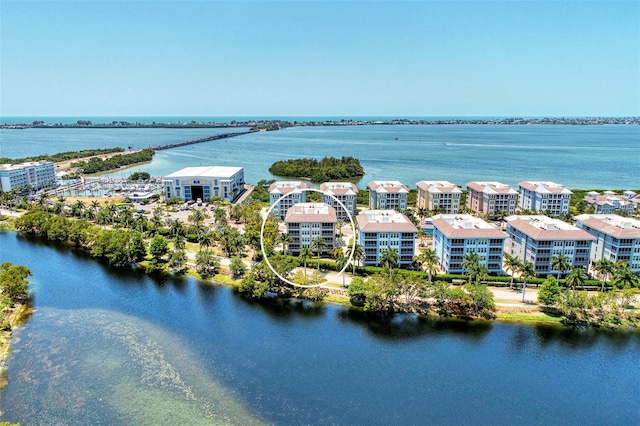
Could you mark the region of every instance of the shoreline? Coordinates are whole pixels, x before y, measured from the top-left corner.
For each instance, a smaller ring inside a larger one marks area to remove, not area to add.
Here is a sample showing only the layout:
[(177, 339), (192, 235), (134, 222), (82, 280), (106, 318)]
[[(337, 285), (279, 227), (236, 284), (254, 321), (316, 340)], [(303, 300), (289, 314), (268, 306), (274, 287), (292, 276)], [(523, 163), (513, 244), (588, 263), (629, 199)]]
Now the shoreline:
[(34, 311), (32, 307), (28, 304), (16, 304), (13, 308), (9, 308), (3, 312), (1, 320), (3, 324), (8, 323), (10, 328), (7, 330), (0, 330), (0, 391), (8, 384), (8, 379), (6, 375), (8, 368), (6, 361), (11, 351), (11, 342), (13, 335), (13, 328), (25, 322)]

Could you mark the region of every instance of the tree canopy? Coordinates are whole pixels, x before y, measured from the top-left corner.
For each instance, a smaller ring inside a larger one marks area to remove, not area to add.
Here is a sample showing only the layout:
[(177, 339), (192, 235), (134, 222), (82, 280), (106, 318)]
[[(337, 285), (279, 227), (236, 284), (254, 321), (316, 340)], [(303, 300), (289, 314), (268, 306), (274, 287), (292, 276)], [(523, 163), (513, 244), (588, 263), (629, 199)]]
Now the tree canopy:
[(316, 182), (323, 182), (331, 180), (348, 179), (358, 178), (364, 176), (365, 172), (358, 159), (351, 157), (343, 157), (339, 159), (334, 157), (326, 157), (320, 160), (310, 158), (283, 160), (273, 163), (268, 171), (277, 176), (304, 178)]

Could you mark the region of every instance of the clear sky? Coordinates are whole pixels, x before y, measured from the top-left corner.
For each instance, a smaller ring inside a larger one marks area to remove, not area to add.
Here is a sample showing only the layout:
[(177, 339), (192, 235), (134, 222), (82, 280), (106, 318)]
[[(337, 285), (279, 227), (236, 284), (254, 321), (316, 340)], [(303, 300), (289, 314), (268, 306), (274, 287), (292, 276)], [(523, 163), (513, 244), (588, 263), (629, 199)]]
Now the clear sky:
[(330, 2), (118, 1), (0, 1), (0, 116), (13, 116), (636, 116), (640, 115), (640, 1), (595, 1), (411, 2), (389, 1)]

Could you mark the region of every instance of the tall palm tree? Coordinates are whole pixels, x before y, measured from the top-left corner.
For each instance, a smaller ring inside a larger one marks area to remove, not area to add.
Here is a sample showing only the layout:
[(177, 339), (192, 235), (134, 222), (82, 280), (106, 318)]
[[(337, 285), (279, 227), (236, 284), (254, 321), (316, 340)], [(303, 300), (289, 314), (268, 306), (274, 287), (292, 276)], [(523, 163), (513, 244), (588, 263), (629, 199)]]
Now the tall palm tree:
[(572, 267), (570, 258), (562, 253), (558, 253), (553, 255), (551, 259), (551, 265), (552, 269), (558, 270), (558, 275), (557, 277), (560, 281), (561, 276)]
[(292, 242), (293, 242), (293, 238), (287, 233), (281, 233), (283, 234), (279, 234), (277, 241), (282, 244), (282, 254), (286, 254), (288, 245)]
[(355, 277), (355, 267), (356, 261), (360, 267), (362, 263), (366, 258), (366, 254), (364, 250), (363, 246), (356, 242), (354, 242), (355, 245), (353, 249), (353, 261), (352, 266), (353, 270), (352, 272)]
[(100, 207), (100, 203), (96, 200), (92, 200), (90, 204), (91, 207), (94, 211), (97, 216)]
[(521, 278), (523, 278), (523, 289), (522, 302), (525, 303), (526, 284), (528, 279), (536, 276), (535, 267), (532, 262), (524, 261), (518, 269), (520, 273)]
[(578, 286), (584, 287), (584, 283), (588, 278), (585, 272), (582, 268), (578, 267), (573, 267), (570, 272), (566, 277), (566, 284), (574, 290)]
[(471, 250), (466, 253), (463, 258), (462, 268), (468, 273), (469, 277), (469, 283), (471, 283), (474, 279), (478, 280), (483, 271), (482, 268), (484, 265), (480, 264), (482, 259), (480, 255), (475, 252), (476, 251)]
[(299, 259), (303, 261), (304, 269), (304, 274), (306, 278), (306, 272), (307, 260), (313, 256), (313, 252), (310, 247), (305, 246), (301, 248), (299, 255)]
[[(337, 258), (336, 263), (338, 270), (338, 271), (342, 271), (345, 267), (347, 264), (349, 259), (343, 253)], [(342, 280), (343, 282), (342, 284), (344, 288), (345, 286), (345, 275), (343, 272), (342, 276)]]
[(397, 249), (388, 247), (381, 251), (380, 264), (388, 268), (389, 272), (389, 276), (391, 276), (391, 272), (392, 268), (396, 267), (399, 259), (399, 255)]
[(318, 271), (320, 268), (320, 257), (322, 253), (322, 251), (327, 245), (326, 241), (321, 237), (317, 237), (319, 238), (314, 239), (311, 244), (311, 248), (316, 251), (318, 264)]
[(440, 261), (436, 251), (434, 249), (426, 248), (422, 248), (420, 254), (413, 257), (425, 270), (428, 274), (428, 280), (430, 284), (432, 281), (432, 275), (436, 272), (439, 261)]
[(209, 248), (213, 244), (215, 237), (215, 233), (209, 230), (205, 230), (205, 231), (199, 234), (198, 239), (199, 247), (199, 251), (202, 251), (204, 247), (205, 248)]
[(510, 288), (513, 288), (514, 276), (515, 272), (518, 271), (522, 264), (522, 263), (518, 257), (505, 253), (504, 256), (504, 266), (506, 270), (510, 271), (511, 279), (510, 284)]
[(615, 265), (611, 260), (607, 259), (603, 259), (593, 263), (593, 268), (598, 274), (600, 278), (602, 283), (601, 287), (601, 291), (604, 291), (604, 287), (607, 280), (615, 271)]

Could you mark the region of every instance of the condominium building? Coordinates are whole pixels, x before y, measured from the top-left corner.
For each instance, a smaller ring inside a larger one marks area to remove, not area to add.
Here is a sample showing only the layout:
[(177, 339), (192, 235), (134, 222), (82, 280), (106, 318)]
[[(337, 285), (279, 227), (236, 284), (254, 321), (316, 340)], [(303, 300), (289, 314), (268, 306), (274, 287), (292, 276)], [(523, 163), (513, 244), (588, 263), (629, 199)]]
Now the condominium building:
[(560, 184), (548, 181), (524, 181), (519, 183), (519, 199), (518, 206), (520, 209), (534, 211), (548, 211), (553, 215), (568, 214), (569, 210), (570, 200), (572, 192)]
[(398, 267), (408, 267), (412, 265), (415, 252), (415, 241), (418, 230), (408, 218), (403, 214), (394, 210), (364, 210), (356, 218), (360, 243), (363, 247), (365, 254), (364, 265), (379, 265), (383, 251), (387, 249), (395, 249), (398, 253)]
[(371, 210), (380, 209), (393, 209), (406, 210), (407, 206), (407, 199), (409, 192), (409, 187), (398, 181), (373, 181), (368, 183), (369, 199), (369, 207)]
[(0, 182), (2, 191), (8, 192), (17, 188), (28, 188), (35, 191), (45, 188), (53, 188), (56, 184), (55, 168), (53, 162), (44, 161), (28, 162), (17, 164), (0, 164)]
[(298, 255), (302, 247), (311, 247), (314, 241), (318, 238), (322, 238), (325, 242), (325, 246), (321, 252), (326, 253), (334, 249), (335, 243), (335, 232), (337, 220), (336, 211), (333, 207), (323, 203), (299, 203), (287, 209), (285, 220), (287, 228), (287, 233), (293, 238), (288, 247), (289, 251), (294, 255)]
[(200, 199), (205, 202), (211, 197), (219, 197), (227, 201), (232, 202), (240, 196), (244, 191), (244, 169), (240, 167), (214, 166), (199, 166), (184, 168), (168, 175), (163, 178), (164, 193), (167, 198), (177, 197), (187, 201)]
[(460, 196), (463, 192), (459, 187), (452, 183), (447, 181), (421, 181), (416, 183), (418, 192), (416, 206), (431, 211), (449, 214), (458, 213), (460, 202)]
[(432, 217), (434, 248), (439, 259), (439, 266), (444, 273), (460, 274), (465, 272), (463, 265), (465, 255), (470, 252), (476, 252), (480, 257), (480, 263), (486, 267), (490, 273), (502, 275), (502, 262), (504, 251), (504, 245), (507, 234), (493, 225), (488, 223), (481, 219), (468, 214), (440, 214)]
[[(322, 202), (327, 204), (333, 206), (337, 214), (338, 220), (345, 221), (349, 220), (348, 215), (355, 216), (356, 206), (356, 200), (358, 192), (358, 189), (356, 185), (350, 182), (325, 182), (320, 185), (320, 190), (323, 191), (321, 198)], [(338, 199), (345, 207), (346, 210), (334, 199)], [(334, 198), (326, 194), (331, 194)]]
[[(623, 195), (618, 195), (611, 191), (606, 191), (602, 194), (595, 191), (591, 191), (584, 197), (584, 201), (590, 206), (592, 206), (595, 214), (612, 214), (617, 211), (624, 211), (632, 215), (635, 207), (633, 201), (629, 201), (634, 197), (626, 197)], [(636, 195), (629, 190), (626, 194), (630, 195), (630, 193)]]
[[(303, 190), (307, 187), (306, 183), (299, 181), (276, 181), (271, 184), (269, 188), (270, 198), (270, 206), (273, 206), (272, 211), (272, 215), (281, 219), (284, 219), (289, 208), (299, 203), (304, 203), (306, 200), (306, 191)], [(283, 195), (287, 195), (282, 200), (278, 201)]]
[(584, 230), (557, 219), (553, 219), (543, 215), (529, 215), (527, 216), (510, 216), (505, 219), (507, 223), (506, 231), (510, 239), (506, 251), (524, 261), (533, 263), (537, 274), (542, 275), (564, 273), (569, 271), (559, 271), (553, 268), (552, 259), (555, 255), (562, 254), (568, 258), (570, 266), (588, 269), (592, 243), (596, 238)]
[(575, 217), (576, 221), (576, 226), (592, 235), (596, 238), (591, 247), (591, 259), (593, 262), (605, 259), (615, 262), (622, 261), (627, 263), (632, 270), (640, 273), (640, 221), (635, 219), (623, 217), (611, 214), (583, 214)]
[(470, 182), (466, 184), (467, 191), (466, 202), (467, 208), (478, 213), (486, 214), (488, 218), (495, 219), (501, 211), (508, 215), (515, 214), (518, 192), (508, 185), (498, 182)]

